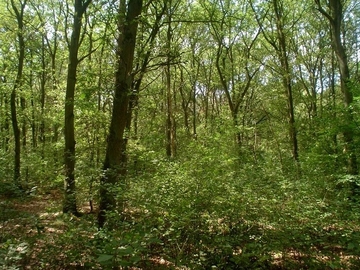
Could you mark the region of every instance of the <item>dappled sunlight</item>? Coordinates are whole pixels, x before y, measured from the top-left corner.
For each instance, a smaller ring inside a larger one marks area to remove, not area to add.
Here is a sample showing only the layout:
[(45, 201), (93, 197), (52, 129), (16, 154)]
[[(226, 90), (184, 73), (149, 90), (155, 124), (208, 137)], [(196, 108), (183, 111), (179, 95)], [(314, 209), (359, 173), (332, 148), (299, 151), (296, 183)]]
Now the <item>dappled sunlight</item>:
[(78, 0), (57, 1), (19, 0), (0, 0), (0, 270), (79, 270), (280, 270), (309, 269), (360, 270), (360, 0), (320, 0), (308, 1), (286, 0), (116, 0), (112, 1)]

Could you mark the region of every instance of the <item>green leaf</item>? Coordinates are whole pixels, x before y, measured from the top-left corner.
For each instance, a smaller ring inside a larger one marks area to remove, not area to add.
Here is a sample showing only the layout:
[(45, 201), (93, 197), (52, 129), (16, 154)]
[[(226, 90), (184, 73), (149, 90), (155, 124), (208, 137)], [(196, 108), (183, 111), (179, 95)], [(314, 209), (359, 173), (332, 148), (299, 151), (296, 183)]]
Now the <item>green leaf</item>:
[(350, 250), (354, 250), (357, 246), (357, 244), (353, 242), (352, 242), (348, 243), (347, 249), (348, 248)]
[(114, 257), (112, 256), (114, 255), (102, 254), (97, 258), (97, 261), (101, 263), (101, 262), (105, 262), (110, 260)]

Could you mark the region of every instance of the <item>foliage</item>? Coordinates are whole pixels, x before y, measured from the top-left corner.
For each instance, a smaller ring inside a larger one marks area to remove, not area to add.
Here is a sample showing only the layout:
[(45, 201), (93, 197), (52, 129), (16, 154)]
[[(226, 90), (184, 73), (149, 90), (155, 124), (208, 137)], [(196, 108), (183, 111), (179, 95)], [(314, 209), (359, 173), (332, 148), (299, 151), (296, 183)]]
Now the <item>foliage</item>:
[[(340, 269), (360, 269), (360, 210), (360, 181), (358, 173), (349, 173), (349, 159), (359, 156), (359, 27), (360, 5), (354, 0), (346, 1), (340, 29), (349, 69), (346, 85), (354, 101), (344, 105), (343, 83), (339, 71), (340, 63), (330, 37), (330, 26), (318, 9), (323, 5), (325, 13), (329, 11), (325, 0), (299, 3), (292, 0), (258, 1), (205, 0), (187, 1), (145, 1), (141, 16), (135, 19), (139, 22), (133, 68), (129, 67), (125, 84), (131, 101), (119, 117), (127, 120), (122, 145), (121, 174), (109, 190), (115, 198), (114, 208), (106, 213), (107, 223), (98, 230), (95, 215), (99, 205), (99, 191), (106, 177), (104, 162), (114, 101), (115, 75), (121, 49), (114, 45), (121, 40), (117, 27), (123, 11), (117, 6), (120, 2), (127, 5), (130, 1), (92, 1), (84, 15), (79, 49), (74, 107), (75, 153), (70, 160), (75, 162), (76, 206), (83, 215), (79, 217), (60, 213), (64, 178), (67, 172), (64, 166), (64, 116), (66, 80), (74, 10), (72, 1), (0, 0), (0, 259), (1, 269)], [(15, 90), (18, 122), (21, 133), (21, 162), (19, 183), (13, 181), (14, 157), (15, 148), (10, 103), (17, 73), (20, 48), (17, 20), (11, 4), (25, 5), (23, 27), (25, 58), (21, 85)], [(170, 125), (174, 143), (177, 153), (169, 158), (166, 153)], [(298, 138), (299, 158), (295, 163), (291, 147), (294, 133)], [(287, 86), (292, 92), (294, 123), (289, 123), (290, 94), (284, 90)], [(285, 47), (279, 50), (282, 30)], [(275, 7), (279, 8), (276, 19)]]

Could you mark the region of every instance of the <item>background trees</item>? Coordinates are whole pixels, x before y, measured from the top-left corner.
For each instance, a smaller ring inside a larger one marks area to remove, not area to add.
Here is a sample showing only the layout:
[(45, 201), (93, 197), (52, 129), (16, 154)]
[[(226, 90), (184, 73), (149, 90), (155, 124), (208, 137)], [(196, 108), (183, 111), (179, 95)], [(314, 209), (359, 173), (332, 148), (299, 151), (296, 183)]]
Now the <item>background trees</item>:
[[(61, 188), (65, 179), (63, 211), (75, 214), (90, 200), (92, 210), (98, 210), (99, 227), (111, 228), (111, 224), (124, 224), (123, 232), (111, 231), (114, 242), (101, 241), (104, 254), (110, 253), (116, 263), (120, 255), (111, 253), (120, 240), (128, 239), (128, 246), (142, 239), (157, 251), (157, 240), (177, 258), (172, 261), (179, 266), (183, 261), (190, 265), (232, 267), (236, 260), (246, 263), (246, 252), (253, 250), (267, 262), (275, 252), (286, 254), (287, 247), (279, 243), (266, 250), (266, 244), (243, 238), (236, 230), (245, 231), (260, 237), (260, 230), (273, 226), (281, 240), (289, 232), (279, 220), (298, 228), (296, 238), (309, 229), (295, 224), (307, 224), (310, 219), (324, 227), (328, 216), (346, 223), (338, 214), (351, 203), (345, 198), (358, 196), (350, 190), (357, 186), (358, 161), (359, 29), (359, 4), (355, 1), (319, 1), (299, 3), (293, 0), (251, 1), (214, 0), (180, 1), (125, 0), (117, 1), (4, 1), (0, 2), (0, 89), (1, 179), (9, 192), (17, 194), (19, 185), (28, 194), (39, 188), (39, 193)], [(143, 218), (138, 223), (134, 222), (134, 212)], [(266, 229), (267, 240), (277, 237)], [(210, 239), (214, 239), (221, 251), (216, 250)], [(356, 218), (351, 210), (349, 216)]]
[(351, 77), (348, 62), (348, 56), (344, 44), (347, 40), (342, 40), (342, 25), (344, 22), (344, 12), (343, 10), (345, 2), (340, 0), (331, 0), (326, 3), (328, 7), (328, 12), (324, 9), (319, 1), (315, 1), (319, 11), (329, 22), (331, 31), (331, 43), (337, 57), (340, 74), (340, 86), (343, 96), (345, 106), (348, 111), (344, 120), (347, 126), (343, 132), (343, 134), (345, 141), (345, 150), (348, 155), (348, 173), (352, 175), (358, 175), (358, 168), (356, 154), (354, 152), (353, 137), (354, 135), (352, 126), (353, 120), (352, 111), (351, 107), (353, 102), (353, 91), (351, 83)]

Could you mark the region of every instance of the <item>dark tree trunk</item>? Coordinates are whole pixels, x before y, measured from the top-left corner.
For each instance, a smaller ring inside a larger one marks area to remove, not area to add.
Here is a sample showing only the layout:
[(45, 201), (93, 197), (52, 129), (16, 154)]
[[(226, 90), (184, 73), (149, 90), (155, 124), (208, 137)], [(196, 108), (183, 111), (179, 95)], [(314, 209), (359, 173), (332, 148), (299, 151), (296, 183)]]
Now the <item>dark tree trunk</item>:
[(344, 99), (344, 103), (346, 110), (346, 121), (347, 127), (343, 130), (343, 134), (345, 142), (345, 151), (348, 155), (348, 161), (347, 172), (351, 175), (357, 175), (358, 173), (357, 159), (354, 147), (354, 132), (351, 126), (354, 121), (351, 106), (353, 102), (353, 96), (350, 84), (350, 74), (348, 64), (347, 55), (344, 47), (342, 41), (341, 29), (343, 21), (343, 8), (341, 0), (327, 0), (328, 12), (321, 5), (319, 0), (315, 0), (319, 11), (321, 12), (323, 16), (327, 18), (330, 24), (333, 48), (337, 57), (340, 73), (341, 89)]
[[(125, 1), (121, 0), (119, 10), (119, 17), (118, 28), (119, 36), (117, 40), (117, 70), (115, 76), (115, 93), (111, 120), (104, 164), (103, 168), (104, 174), (100, 182), (100, 201), (98, 219), (99, 228), (103, 227), (106, 221), (106, 212), (116, 209), (116, 197), (113, 189), (114, 185), (118, 183), (120, 179), (125, 177), (126, 170), (122, 161), (123, 145), (123, 138), (126, 125), (126, 118), (129, 102), (129, 94), (131, 93), (132, 77), (131, 75), (133, 63), (138, 23), (137, 17), (141, 14), (143, 0), (130, 0), (126, 8)], [(121, 201), (121, 209), (124, 207)], [(124, 182), (119, 184), (125, 184)]]
[(14, 134), (14, 141), (15, 145), (14, 152), (15, 150), (14, 169), (14, 181), (16, 185), (20, 186), (20, 156), (21, 146), (20, 129), (18, 123), (17, 115), (16, 98), (17, 91), (21, 88), (22, 83), (23, 69), (25, 57), (25, 51), (24, 28), (24, 24), (23, 19), (24, 15), (24, 11), (26, 4), (26, 0), (21, 3), (20, 10), (15, 6), (14, 0), (11, 0), (11, 5), (16, 16), (18, 27), (18, 32), (17, 34), (19, 50), (18, 66), (17, 73), (15, 81), (10, 100), (11, 114), (12, 125)]
[(75, 164), (75, 147), (74, 122), (74, 98), (77, 73), (77, 67), (79, 62), (78, 57), (78, 52), (80, 44), (80, 38), (82, 23), (82, 19), (83, 15), (91, 1), (91, 0), (84, 2), (81, 0), (75, 0), (74, 9), (75, 7), (71, 39), (69, 46), (69, 59), (66, 90), (65, 107), (65, 124), (64, 128), (65, 142), (64, 160), (65, 170), (64, 191), (63, 212), (68, 213), (78, 214), (77, 210), (76, 201), (75, 178), (74, 174)]
[[(171, 51), (172, 29), (171, 23), (172, 21), (172, 10), (168, 10), (168, 17), (167, 42), (166, 47), (167, 45), (167, 62), (165, 68), (165, 77), (166, 93), (165, 91), (166, 98), (165, 102), (166, 106), (166, 124), (165, 128), (166, 140), (166, 153), (167, 157), (171, 158), (175, 158), (176, 154), (176, 130), (174, 114), (173, 109), (173, 98), (171, 82)], [(170, 8), (171, 6), (171, 0), (170, 2)]]
[[(133, 75), (131, 80), (132, 84), (128, 107), (126, 117), (126, 125), (127, 135), (124, 137), (123, 142), (122, 160), (124, 164), (127, 163), (127, 146), (132, 123), (134, 117), (134, 133), (135, 139), (137, 136), (137, 128), (138, 104), (140, 89), (147, 67), (150, 61), (150, 57), (154, 46), (154, 42), (158, 32), (160, 29), (160, 22), (166, 10), (167, 5), (167, 1), (165, 1), (163, 7), (160, 12), (156, 15), (156, 19), (146, 43), (142, 46), (147, 48), (146, 44), (150, 46), (146, 52), (140, 52), (141, 55), (144, 54), (141, 64), (139, 62), (133, 74), (138, 74), (135, 80), (134, 75)], [(133, 118), (133, 112), (135, 113)]]

